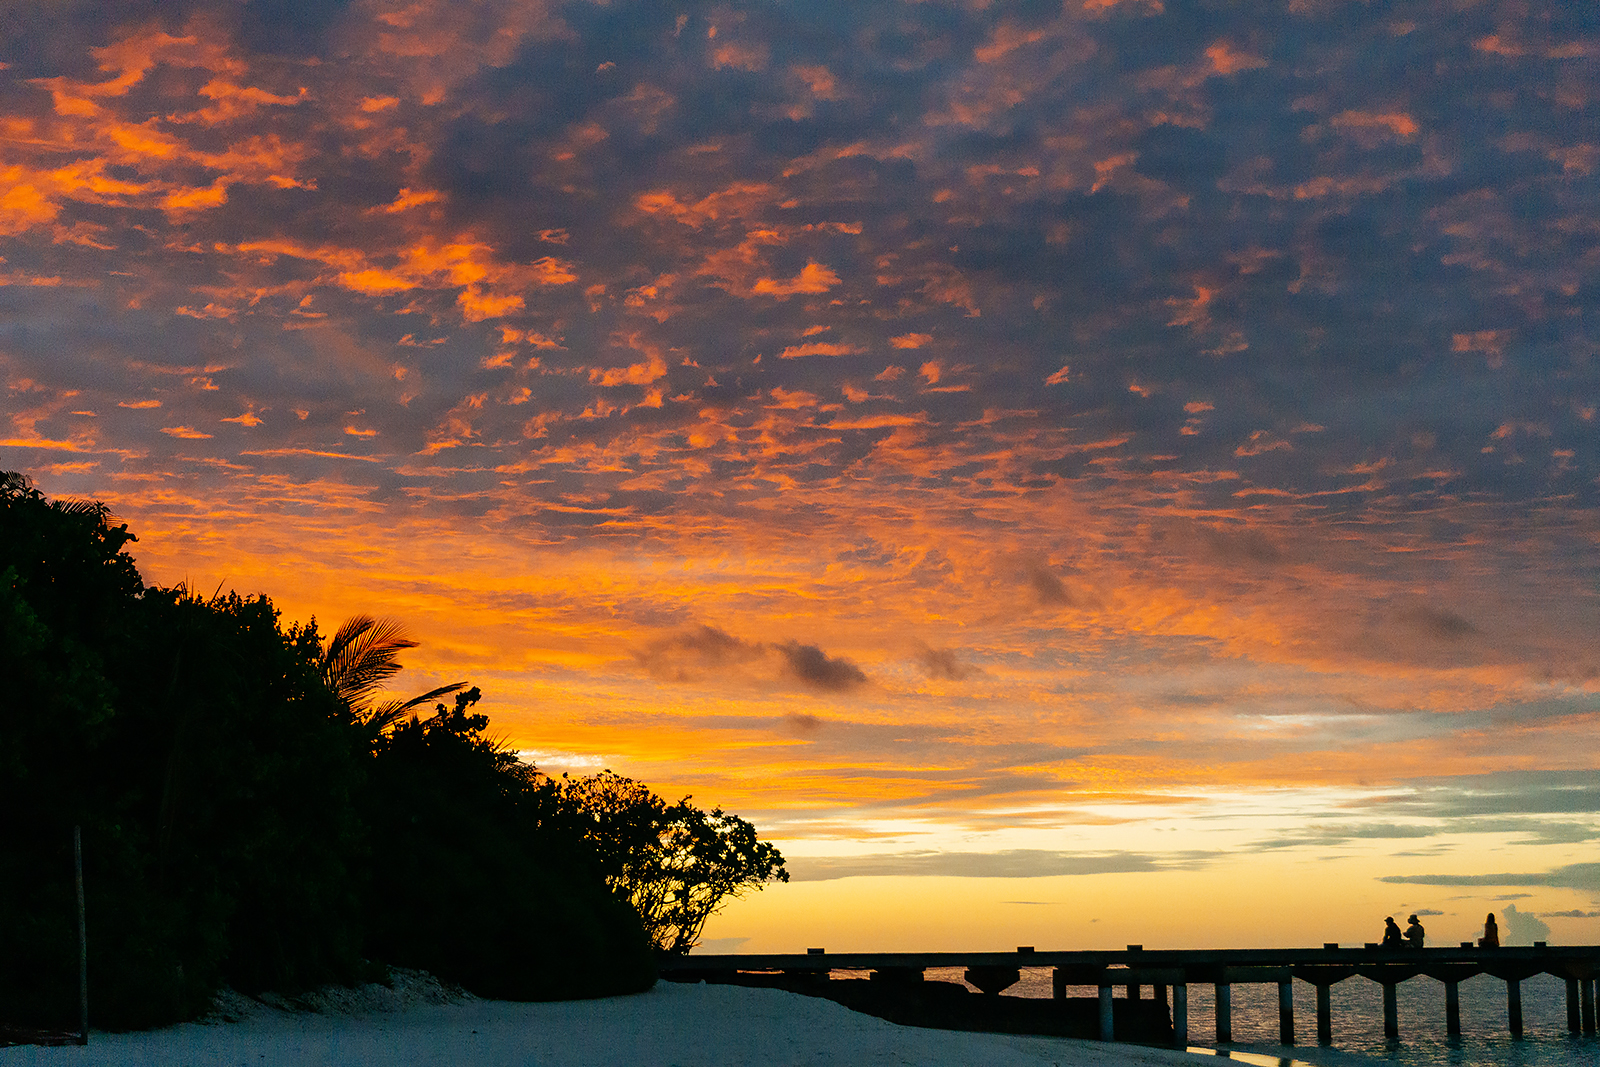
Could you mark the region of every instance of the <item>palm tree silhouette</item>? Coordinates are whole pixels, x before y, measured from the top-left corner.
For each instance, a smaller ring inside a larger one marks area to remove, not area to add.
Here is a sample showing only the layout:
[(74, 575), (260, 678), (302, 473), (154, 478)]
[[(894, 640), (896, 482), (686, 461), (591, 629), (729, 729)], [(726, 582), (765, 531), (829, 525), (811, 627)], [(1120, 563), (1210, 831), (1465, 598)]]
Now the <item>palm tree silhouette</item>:
[(374, 705), (371, 698), (403, 667), (396, 658), (401, 651), (418, 646), (398, 621), (361, 614), (351, 618), (341, 625), (323, 650), (320, 661), (320, 674), (324, 683), (350, 711), (357, 721), (376, 733), (384, 733), (413, 709), (466, 687), (466, 681), (437, 688), (405, 701), (392, 700)]

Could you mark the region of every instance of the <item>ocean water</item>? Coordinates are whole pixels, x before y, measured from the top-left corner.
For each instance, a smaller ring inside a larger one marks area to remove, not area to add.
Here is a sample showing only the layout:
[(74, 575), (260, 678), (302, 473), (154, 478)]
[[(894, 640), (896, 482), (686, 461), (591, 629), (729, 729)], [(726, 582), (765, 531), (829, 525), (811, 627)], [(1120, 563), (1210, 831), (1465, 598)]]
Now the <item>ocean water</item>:
[[(1462, 1035), (1452, 1038), (1445, 1035), (1445, 985), (1423, 975), (1397, 985), (1398, 1041), (1383, 1037), (1382, 986), (1356, 975), (1331, 987), (1332, 1046), (1317, 1045), (1315, 987), (1297, 980), (1293, 985), (1296, 1045), (1279, 1045), (1277, 985), (1241, 984), (1232, 986), (1232, 1045), (1215, 1047), (1214, 989), (1209, 983), (1189, 985), (1189, 1042), (1196, 1051), (1215, 1050), (1239, 1061), (1270, 1067), (1295, 1061), (1322, 1067), (1353, 1067), (1376, 1064), (1410, 1067), (1600, 1067), (1600, 1041), (1593, 1035), (1568, 1034), (1565, 982), (1550, 975), (1538, 975), (1521, 982), (1524, 1035), (1514, 1040), (1509, 1033), (1505, 982), (1483, 974), (1459, 983)], [(1004, 995), (1049, 998), (1052, 992), (1049, 968), (1024, 969), (1022, 979)], [(960, 968), (929, 970), (928, 979), (961, 981)], [(1068, 987), (1068, 996), (1096, 996), (1094, 987)]]

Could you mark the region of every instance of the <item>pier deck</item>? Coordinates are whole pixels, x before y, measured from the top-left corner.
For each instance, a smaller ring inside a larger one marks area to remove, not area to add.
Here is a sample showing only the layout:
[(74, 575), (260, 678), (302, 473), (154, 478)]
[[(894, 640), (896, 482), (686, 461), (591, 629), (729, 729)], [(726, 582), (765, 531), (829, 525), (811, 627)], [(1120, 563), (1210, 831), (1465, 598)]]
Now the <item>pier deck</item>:
[(965, 968), (967, 981), (985, 993), (996, 995), (1018, 980), (1020, 968), (1051, 968), (1056, 999), (1064, 998), (1067, 987), (1088, 986), (1098, 988), (1101, 1040), (1116, 1040), (1113, 1001), (1115, 988), (1124, 987), (1128, 999), (1139, 999), (1141, 987), (1150, 986), (1161, 1001), (1171, 989), (1171, 1016), (1174, 1044), (1188, 1044), (1187, 991), (1189, 984), (1206, 983), (1216, 987), (1216, 1042), (1231, 1042), (1231, 985), (1262, 983), (1278, 985), (1281, 1044), (1295, 1044), (1292, 981), (1297, 978), (1317, 988), (1317, 1041), (1332, 1043), (1331, 986), (1356, 975), (1384, 986), (1385, 1034), (1398, 1038), (1395, 986), (1420, 975), (1445, 983), (1447, 1033), (1460, 1034), (1458, 982), (1485, 973), (1506, 982), (1508, 1027), (1513, 1036), (1523, 1033), (1521, 982), (1543, 972), (1566, 981), (1568, 1032), (1596, 1033), (1596, 979), (1600, 974), (1600, 946), (1552, 947), (1537, 942), (1533, 947), (1480, 948), (1472, 945), (1417, 949), (1383, 949), (1376, 946), (1347, 947), (1331, 944), (1315, 949), (1162, 950), (1130, 945), (1124, 950), (1040, 951), (1027, 947), (1008, 952), (832, 953), (813, 948), (804, 954), (715, 954), (672, 957), (660, 961), (662, 974), (680, 980), (701, 977), (711, 980), (744, 972), (775, 972), (797, 977), (825, 978), (833, 970), (856, 970), (899, 983), (922, 981), (923, 971), (934, 968)]

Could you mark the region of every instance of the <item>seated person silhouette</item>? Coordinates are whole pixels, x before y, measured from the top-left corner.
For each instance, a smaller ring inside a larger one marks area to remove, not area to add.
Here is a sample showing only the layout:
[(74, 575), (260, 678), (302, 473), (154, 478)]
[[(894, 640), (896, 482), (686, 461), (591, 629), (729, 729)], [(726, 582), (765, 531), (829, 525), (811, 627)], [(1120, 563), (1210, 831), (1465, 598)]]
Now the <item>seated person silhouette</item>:
[(1403, 947), (1405, 937), (1392, 916), (1385, 919), (1385, 929), (1381, 943), (1383, 948), (1394, 948)]
[(1409, 917), (1407, 929), (1404, 933), (1406, 947), (1413, 949), (1420, 949), (1424, 947), (1425, 929), (1415, 913)]
[(1486, 918), (1483, 937), (1479, 939), (1478, 946), (1486, 948), (1500, 948), (1499, 932), (1494, 913), (1489, 913)]

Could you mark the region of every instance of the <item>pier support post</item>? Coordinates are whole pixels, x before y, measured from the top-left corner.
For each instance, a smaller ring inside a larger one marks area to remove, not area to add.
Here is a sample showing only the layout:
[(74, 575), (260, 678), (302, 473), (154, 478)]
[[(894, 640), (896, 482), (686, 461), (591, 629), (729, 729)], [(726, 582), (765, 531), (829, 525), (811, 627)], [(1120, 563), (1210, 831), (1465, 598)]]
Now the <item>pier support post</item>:
[(1317, 1039), (1320, 1045), (1328, 1045), (1332, 1043), (1331, 1022), (1331, 986), (1327, 984), (1318, 984), (1316, 988), (1317, 1008)]
[(1060, 967), (1052, 969), (1052, 994), (1054, 1000), (1064, 1000), (1066, 996), (1066, 974)]
[(1285, 979), (1278, 982), (1279, 1019), (1280, 1029), (1280, 1044), (1290, 1046), (1294, 1045), (1294, 1023), (1293, 1010), (1292, 979)]
[(1128, 1001), (1136, 1001), (1141, 999), (1141, 988), (1139, 984), (1129, 984), (1126, 988), (1126, 993)]
[(1461, 1032), (1459, 991), (1459, 981), (1449, 980), (1445, 983), (1446, 1001), (1446, 1020), (1447, 1036), (1459, 1036)]
[(1585, 1033), (1596, 1033), (1596, 1010), (1595, 979), (1591, 978), (1581, 979), (1582, 1013), (1582, 1028)]
[(1177, 983), (1172, 988), (1172, 1018), (1175, 1044), (1182, 1048), (1187, 1047), (1188, 1039), (1188, 1000), (1187, 983)]
[(1100, 1040), (1109, 1042), (1115, 1040), (1113, 1004), (1113, 987), (1108, 985), (1100, 985), (1099, 990), (1099, 1022)]
[(1396, 984), (1391, 982), (1382, 983), (1383, 993), (1384, 1033), (1387, 1039), (1397, 1039), (1399, 1035), (1397, 1009)]
[(1523, 1033), (1523, 1019), (1520, 980), (1509, 977), (1506, 981), (1507, 991), (1508, 1021), (1510, 1034), (1514, 1037), (1520, 1037)]
[(1215, 1008), (1215, 1041), (1220, 1044), (1227, 1044), (1232, 1042), (1231, 1021), (1231, 985), (1227, 983), (1216, 983), (1214, 1000)]
[(1581, 1001), (1579, 989), (1579, 980), (1572, 977), (1565, 978), (1567, 1018), (1569, 1034), (1580, 1034), (1582, 1030)]

